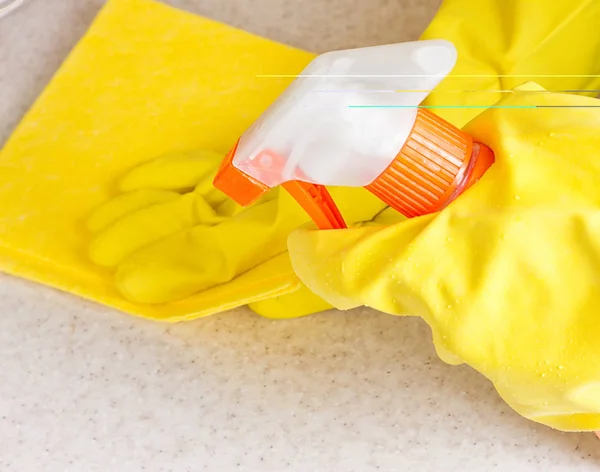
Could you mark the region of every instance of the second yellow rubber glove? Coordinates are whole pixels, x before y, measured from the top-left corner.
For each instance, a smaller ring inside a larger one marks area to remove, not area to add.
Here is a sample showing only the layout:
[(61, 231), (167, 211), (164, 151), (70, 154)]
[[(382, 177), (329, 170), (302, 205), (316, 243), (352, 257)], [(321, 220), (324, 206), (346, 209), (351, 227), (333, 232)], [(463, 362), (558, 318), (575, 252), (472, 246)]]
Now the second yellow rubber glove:
[(497, 161), (478, 183), (439, 214), (404, 221), (390, 209), (369, 226), (343, 231), (303, 231), (292, 234), (289, 245), (294, 270), (311, 289), (341, 310), (366, 305), (392, 314), (422, 316), (432, 328), (434, 344), (441, 358), (450, 363), (467, 363), (491, 379), (501, 396), (522, 416), (559, 429), (592, 431), (600, 429), (600, 324), (597, 317), (600, 304), (600, 164), (597, 154), (600, 146), (600, 100), (585, 97), (547, 93), (533, 85), (504, 99), (470, 123), (467, 129), (476, 139), (493, 147)]
[[(286, 191), (275, 189), (249, 208), (244, 209), (212, 187), (212, 181), (222, 155), (209, 151), (196, 151), (162, 157), (136, 167), (120, 179), (119, 188), (123, 193), (99, 208), (89, 217), (88, 226), (93, 235), (89, 256), (96, 264), (115, 270), (115, 284), (123, 296), (135, 303), (156, 304), (173, 302), (232, 280), (237, 276), (285, 252), (287, 237), (291, 231), (309, 222), (310, 218)], [(371, 219), (386, 206), (364, 189), (333, 188), (331, 192), (350, 224)], [(296, 297), (300, 310), (290, 311), (287, 306), (278, 306), (283, 317), (329, 307), (306, 290), (291, 295)]]

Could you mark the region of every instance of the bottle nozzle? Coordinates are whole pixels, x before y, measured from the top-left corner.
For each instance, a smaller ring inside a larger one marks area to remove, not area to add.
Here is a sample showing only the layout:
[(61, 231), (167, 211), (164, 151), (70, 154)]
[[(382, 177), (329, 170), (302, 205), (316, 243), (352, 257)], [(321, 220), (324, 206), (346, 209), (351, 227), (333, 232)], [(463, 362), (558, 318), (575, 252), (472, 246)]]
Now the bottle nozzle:
[(481, 177), (494, 161), (493, 152), (485, 145), (473, 142), (472, 137), (426, 109), (419, 109), (412, 131), (401, 150), (385, 171), (365, 188), (390, 206), (409, 218), (437, 212), (441, 210)]

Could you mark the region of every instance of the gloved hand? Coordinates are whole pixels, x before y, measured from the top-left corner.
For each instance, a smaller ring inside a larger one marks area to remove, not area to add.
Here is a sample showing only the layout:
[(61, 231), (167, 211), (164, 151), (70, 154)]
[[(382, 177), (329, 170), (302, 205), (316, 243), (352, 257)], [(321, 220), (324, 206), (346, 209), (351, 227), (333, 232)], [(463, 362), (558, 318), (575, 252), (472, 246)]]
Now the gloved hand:
[[(121, 294), (133, 303), (158, 304), (176, 301), (232, 280), (237, 276), (285, 252), (287, 237), (291, 231), (309, 222), (310, 218), (288, 193), (277, 188), (247, 209), (243, 209), (212, 186), (212, 181), (222, 158), (220, 154), (208, 151), (196, 151), (177, 155), (165, 156), (141, 165), (128, 172), (120, 181), (119, 188), (123, 193), (100, 207), (90, 217), (87, 225), (93, 236), (89, 251), (92, 262), (115, 271), (115, 283)], [(350, 224), (371, 219), (386, 206), (363, 189), (335, 188), (330, 190)], [(312, 309), (327, 309), (326, 305), (308, 292), (304, 290), (295, 295), (303, 313)], [(283, 310), (282, 317), (298, 312)]]
[(88, 228), (95, 236), (90, 248), (91, 259), (100, 266), (115, 267), (128, 255), (168, 235), (202, 222), (208, 226), (214, 225), (242, 211), (241, 207), (214, 188), (211, 184), (222, 156), (216, 152), (206, 151), (197, 151), (168, 156), (151, 161), (133, 169), (119, 182), (119, 189), (124, 193), (96, 209), (88, 221)]
[(442, 212), (406, 221), (388, 209), (370, 225), (343, 231), (297, 231), (290, 237), (289, 248), (294, 270), (311, 290), (341, 310), (366, 305), (391, 314), (421, 316), (431, 327), (437, 352), (444, 361), (454, 364), (466, 362), (491, 380), (507, 403), (524, 417), (565, 431), (600, 429), (600, 325), (598, 321), (600, 266), (600, 160), (595, 157), (600, 147), (600, 100), (572, 95), (545, 93), (540, 87), (530, 85), (510, 95), (472, 121), (465, 130), (495, 150), (496, 162), (481, 180)]

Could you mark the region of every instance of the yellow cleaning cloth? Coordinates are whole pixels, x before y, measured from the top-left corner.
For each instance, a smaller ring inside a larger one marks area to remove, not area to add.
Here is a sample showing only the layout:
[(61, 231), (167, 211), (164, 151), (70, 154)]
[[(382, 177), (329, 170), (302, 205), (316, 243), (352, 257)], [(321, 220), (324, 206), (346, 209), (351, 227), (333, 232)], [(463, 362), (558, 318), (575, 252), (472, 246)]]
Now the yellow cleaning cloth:
[[(315, 56), (148, 0), (110, 0), (10, 139), (0, 155), (0, 270), (47, 284), (131, 313), (166, 320), (179, 320), (223, 310), (266, 297), (294, 291), (300, 287), (285, 253), (244, 274), (233, 282), (175, 302), (161, 305), (137, 304), (127, 300), (116, 289), (111, 270), (97, 266), (88, 257), (89, 234), (85, 222), (91, 212), (117, 193), (117, 185), (124, 173), (152, 158), (202, 149), (210, 150), (223, 155), (239, 136), (286, 87), (291, 79), (257, 78), (258, 74), (297, 74)], [(90, 226), (97, 231), (103, 225), (101, 216)]]
[(600, 324), (598, 318), (600, 299), (600, 161), (594, 157), (600, 147), (600, 101), (594, 98), (542, 93), (543, 89), (529, 85), (522, 91), (508, 97), (470, 123), (467, 129), (475, 138), (490, 145), (496, 152), (496, 162), (481, 181), (439, 214), (393, 223), (392, 210), (386, 210), (388, 220), (348, 231), (296, 232), (290, 238), (290, 252), (295, 270), (309, 287), (335, 306), (344, 309), (364, 304), (392, 314), (421, 316), (430, 324), (438, 355), (449, 363), (468, 363), (489, 378), (506, 401), (524, 417), (564, 430), (600, 430)]
[[(307, 214), (284, 192), (274, 191), (246, 211), (212, 188), (212, 181), (221, 159), (239, 136), (287, 86), (292, 79), (260, 78), (260, 74), (298, 74), (314, 56), (148, 0), (111, 0), (18, 128), (0, 156), (0, 229), (0, 269), (50, 285), (134, 314), (167, 321), (190, 319), (258, 301), (254, 309), (270, 317), (298, 316), (330, 308), (302, 285), (291, 269), (286, 243), (289, 232), (309, 221)], [(331, 189), (348, 222), (370, 220), (385, 206), (363, 189)]]

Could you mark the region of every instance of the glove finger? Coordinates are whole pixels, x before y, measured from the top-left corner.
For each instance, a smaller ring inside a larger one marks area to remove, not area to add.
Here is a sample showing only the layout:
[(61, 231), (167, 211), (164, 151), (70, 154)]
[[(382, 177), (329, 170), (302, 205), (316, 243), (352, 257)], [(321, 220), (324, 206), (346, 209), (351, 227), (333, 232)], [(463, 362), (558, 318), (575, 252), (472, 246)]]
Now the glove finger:
[[(177, 300), (231, 280), (236, 276), (286, 251), (287, 235), (295, 228), (306, 222), (308, 217), (286, 194), (282, 193), (283, 198), (252, 207), (216, 226), (197, 226), (190, 230), (174, 234), (132, 254), (119, 265), (116, 276), (116, 284), (123, 296), (137, 303), (164, 303)], [(288, 204), (296, 205), (290, 208)]]
[(120, 264), (115, 277), (116, 285), (124, 297), (137, 303), (159, 304), (166, 303), (189, 296), (201, 290), (224, 282), (233, 276), (231, 269), (225, 266), (225, 259), (210, 230), (217, 227), (199, 227), (194, 230), (195, 237), (188, 231), (179, 232), (159, 241), (152, 245), (133, 254)]
[(89, 250), (89, 256), (95, 264), (106, 267), (114, 267), (126, 256), (154, 242), (181, 230), (189, 228), (198, 222), (196, 199), (192, 193), (138, 210), (116, 221), (98, 234), (92, 241)]
[(143, 164), (131, 170), (120, 181), (119, 186), (122, 191), (131, 191), (141, 189), (158, 189), (178, 191), (188, 191), (193, 189), (201, 183), (209, 188), (212, 184), (212, 177), (216, 172), (223, 157), (221, 154), (207, 150), (196, 150), (188, 152), (161, 157)]
[(104, 204), (93, 211), (86, 222), (88, 230), (94, 235), (105, 229), (119, 219), (126, 215), (156, 204), (166, 202), (180, 196), (177, 193), (163, 190), (145, 189), (120, 195)]
[[(166, 303), (180, 299), (225, 282), (273, 257), (286, 251), (287, 239), (290, 232), (309, 221), (309, 217), (287, 192), (271, 192), (278, 197), (268, 196), (250, 207), (212, 227), (204, 225), (176, 233), (142, 247), (121, 260), (116, 273), (116, 284), (123, 296), (137, 303)], [(333, 196), (337, 199), (349, 222), (371, 219), (386, 206), (363, 189), (333, 189)], [(214, 214), (204, 213), (199, 218), (204, 224), (208, 218), (215, 218)], [(315, 304), (319, 311), (330, 306), (318, 300)], [(205, 205), (202, 211), (208, 212), (209, 206)], [(196, 206), (203, 200), (196, 198)], [(227, 208), (219, 207), (224, 213)], [(239, 211), (232, 205), (233, 211)]]

